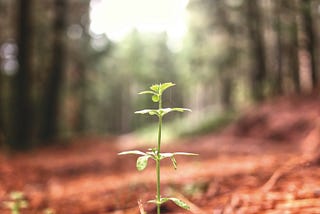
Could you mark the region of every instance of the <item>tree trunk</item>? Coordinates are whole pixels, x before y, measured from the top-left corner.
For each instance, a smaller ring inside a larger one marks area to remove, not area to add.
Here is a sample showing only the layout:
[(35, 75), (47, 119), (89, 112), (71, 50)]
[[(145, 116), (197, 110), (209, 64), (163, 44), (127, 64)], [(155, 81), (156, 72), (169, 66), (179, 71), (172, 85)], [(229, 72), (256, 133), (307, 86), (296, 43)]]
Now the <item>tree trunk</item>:
[(31, 56), (31, 41), (32, 21), (31, 17), (32, 11), (32, 1), (19, 0), (17, 3), (18, 7), (18, 23), (17, 36), (18, 50), (19, 50), (17, 59), (19, 64), (19, 69), (13, 80), (13, 96), (12, 100), (13, 118), (12, 116), (13, 124), (11, 136), (9, 141), (10, 147), (17, 150), (21, 150), (28, 149), (31, 145), (32, 119), (32, 111), (31, 106), (30, 95), (31, 67), (32, 69), (31, 61), (32, 57)]
[(290, 36), (291, 42), (289, 48), (289, 64), (291, 68), (291, 76), (295, 92), (298, 93), (302, 92), (301, 91), (301, 87), (299, 69), (299, 58), (298, 54), (299, 50), (298, 39), (298, 32), (296, 15), (297, 14), (293, 13), (291, 30), (290, 34), (292, 35)]
[[(4, 137), (4, 129), (3, 112), (3, 92), (4, 88), (3, 86), (2, 77), (3, 73), (1, 67), (0, 69), (0, 146), (3, 145)], [(1, 45), (1, 41), (0, 39), (0, 43)]]
[[(3, 132), (3, 105), (3, 91), (4, 89), (2, 80), (3, 70), (2, 72), (2, 67), (0, 64), (0, 145), (2, 144), (2, 140), (1, 136)], [(0, 0), (0, 13), (1, 14), (3, 14), (4, 10), (4, 5)], [(5, 26), (1, 20), (3, 20), (3, 17), (0, 15), (0, 28), (1, 27)], [(0, 45), (2, 45), (2, 36), (0, 33)], [(1, 58), (0, 61), (1, 63)]]
[(221, 99), (222, 106), (223, 106), (225, 110), (229, 110), (233, 108), (232, 96), (233, 86), (232, 88), (233, 83), (232, 79), (229, 77), (223, 77), (221, 78), (222, 82)]
[(220, 25), (225, 32), (226, 42), (225, 46), (227, 54), (222, 62), (220, 62), (219, 69), (221, 71), (220, 76), (221, 84), (221, 88), (220, 101), (225, 110), (229, 110), (233, 108), (233, 100), (234, 78), (234, 68), (237, 66), (238, 52), (236, 41), (236, 35), (237, 33), (235, 29), (235, 24), (230, 21), (230, 19), (227, 6), (223, 0), (219, 0), (217, 6), (217, 14), (219, 18)]
[(252, 71), (250, 75), (251, 77), (251, 88), (252, 98), (257, 101), (264, 99), (264, 88), (266, 76), (266, 72), (265, 57), (263, 39), (261, 24), (260, 9), (259, 11), (258, 1), (254, 0), (246, 0), (247, 14), (248, 35), (251, 52)]
[(87, 84), (86, 67), (85, 63), (78, 61), (76, 67), (77, 71), (79, 75), (79, 79), (76, 88), (79, 92), (78, 97), (78, 103), (79, 105), (77, 115), (77, 120), (75, 126), (75, 131), (79, 134), (83, 134), (86, 130), (86, 115), (87, 111), (86, 111), (88, 99), (87, 98)]
[(282, 51), (283, 53), (282, 46), (282, 27), (281, 16), (282, 0), (276, 0), (275, 3), (275, 22), (274, 22), (276, 29), (276, 55), (275, 59), (276, 63), (276, 73), (275, 82), (274, 93), (278, 95), (284, 94), (283, 93), (283, 83), (282, 56)]
[(60, 91), (63, 79), (63, 74), (65, 67), (66, 50), (65, 37), (65, 33), (67, 22), (67, 0), (54, 0), (55, 12), (55, 17), (53, 25), (53, 53), (51, 65), (51, 70), (48, 78), (47, 87), (45, 91), (44, 104), (44, 118), (43, 116), (44, 121), (43, 123), (42, 138), (47, 145), (53, 138), (57, 136), (58, 132), (58, 124), (60, 97)]
[(289, 23), (289, 31), (288, 38), (289, 36), (288, 55), (288, 63), (289, 73), (292, 80), (293, 86), (296, 93), (300, 93), (301, 91), (301, 85), (299, 69), (299, 48), (298, 35), (297, 10), (297, 6), (296, 1), (287, 0), (286, 2), (285, 2), (290, 9), (289, 15), (288, 19), (290, 20)]
[(306, 38), (305, 42), (306, 48), (309, 53), (310, 59), (310, 72), (312, 83), (312, 88), (315, 89), (318, 85), (318, 78), (316, 62), (316, 54), (315, 56), (316, 48), (315, 33), (313, 27), (313, 22), (312, 11), (311, 0), (300, 0), (301, 9), (302, 13), (302, 17), (303, 21), (304, 31)]

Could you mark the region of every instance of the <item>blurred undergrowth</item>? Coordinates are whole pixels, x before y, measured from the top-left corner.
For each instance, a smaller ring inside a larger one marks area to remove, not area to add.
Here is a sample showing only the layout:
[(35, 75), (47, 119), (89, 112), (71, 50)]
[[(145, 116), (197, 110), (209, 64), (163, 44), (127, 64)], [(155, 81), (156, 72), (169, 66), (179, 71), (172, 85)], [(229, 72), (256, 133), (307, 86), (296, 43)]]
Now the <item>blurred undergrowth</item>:
[[(185, 117), (177, 118), (168, 122), (162, 131), (164, 133), (163, 137), (163, 141), (168, 142), (177, 138), (203, 135), (205, 134), (218, 132), (230, 124), (235, 121), (238, 115), (235, 111), (226, 111), (218, 113), (212, 112), (200, 116), (199, 114), (197, 118), (191, 117)], [(157, 126), (156, 122), (151, 124), (143, 127), (135, 131), (134, 134), (140, 140), (144, 143), (148, 144), (155, 136), (155, 130), (157, 130)]]

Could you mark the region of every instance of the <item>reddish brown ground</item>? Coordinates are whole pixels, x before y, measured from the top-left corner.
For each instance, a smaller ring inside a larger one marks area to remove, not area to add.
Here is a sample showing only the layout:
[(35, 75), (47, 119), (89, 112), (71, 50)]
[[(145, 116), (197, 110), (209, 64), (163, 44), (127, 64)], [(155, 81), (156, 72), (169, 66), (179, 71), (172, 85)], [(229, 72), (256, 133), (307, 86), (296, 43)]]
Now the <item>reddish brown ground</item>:
[[(187, 212), (169, 203), (163, 206), (163, 213), (218, 213), (320, 213), (320, 167), (316, 164), (304, 164), (282, 175), (269, 192), (260, 191), (263, 185), (277, 168), (293, 158), (298, 157), (314, 145), (320, 139), (315, 124), (319, 120), (320, 104), (319, 97), (306, 97), (301, 98), (274, 100), (248, 110), (239, 120), (220, 133), (180, 140), (163, 148), (168, 151), (185, 151), (198, 153), (200, 156), (178, 158), (178, 170), (174, 170), (168, 161), (164, 161), (162, 171), (162, 193), (184, 198), (191, 206), (191, 212)], [(145, 171), (139, 173), (135, 169), (135, 156), (117, 156), (117, 152), (133, 148), (135, 140), (127, 136), (123, 137), (100, 139), (75, 139), (70, 146), (59, 146), (33, 151), (27, 154), (5, 155), (0, 155), (0, 201), (7, 200), (9, 191), (18, 190), (24, 192), (30, 206), (21, 213), (42, 213), (48, 207), (58, 214), (89, 213), (139, 214), (139, 210), (137, 200), (141, 200), (147, 213), (155, 213), (154, 206), (145, 202), (155, 196), (155, 174), (152, 161)], [(9, 213), (1, 205), (0, 213)]]

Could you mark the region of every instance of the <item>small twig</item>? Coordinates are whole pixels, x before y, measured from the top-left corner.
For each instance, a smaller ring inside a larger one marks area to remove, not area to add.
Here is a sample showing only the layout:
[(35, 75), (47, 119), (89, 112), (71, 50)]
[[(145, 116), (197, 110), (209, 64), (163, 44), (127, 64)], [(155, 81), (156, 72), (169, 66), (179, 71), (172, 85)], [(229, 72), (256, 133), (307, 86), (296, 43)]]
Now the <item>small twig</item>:
[(308, 165), (315, 162), (319, 157), (319, 155), (314, 155), (310, 156), (306, 156), (298, 157), (293, 158), (288, 161), (282, 166), (280, 167), (276, 170), (274, 172), (267, 182), (261, 187), (261, 191), (263, 192), (267, 192), (270, 191), (280, 178), (286, 174), (290, 173), (293, 170), (297, 169), (297, 168), (308, 164)]
[(285, 164), (280, 167), (275, 171), (267, 182), (262, 186), (261, 190), (264, 192), (270, 191), (279, 179), (279, 178), (297, 168), (298, 167), (302, 166), (309, 163), (313, 163), (320, 159), (320, 155), (319, 151), (320, 145), (320, 118), (319, 116), (316, 120), (316, 126), (309, 133), (306, 137), (301, 143), (302, 147), (303, 146), (301, 155), (299, 157), (295, 157), (286, 162)]
[(295, 158), (293, 158), (280, 167), (274, 171), (272, 175), (265, 184), (261, 187), (261, 191), (263, 192), (267, 192), (270, 191), (277, 182), (283, 175), (287, 173), (293, 169), (298, 165), (299, 165), (299, 159)]

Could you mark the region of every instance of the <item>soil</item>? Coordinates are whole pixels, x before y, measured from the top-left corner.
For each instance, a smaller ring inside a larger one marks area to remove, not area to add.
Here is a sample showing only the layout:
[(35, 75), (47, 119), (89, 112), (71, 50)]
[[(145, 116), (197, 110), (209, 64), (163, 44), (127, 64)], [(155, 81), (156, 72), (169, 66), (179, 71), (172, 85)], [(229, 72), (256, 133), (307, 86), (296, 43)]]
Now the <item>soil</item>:
[[(182, 139), (163, 145), (163, 151), (181, 151), (199, 153), (194, 157), (177, 157), (178, 169), (174, 170), (170, 160), (163, 161), (161, 170), (162, 194), (181, 198), (190, 205), (192, 211), (186, 211), (169, 202), (162, 206), (162, 213), (206, 213), (223, 214), (242, 213), (246, 214), (255, 213), (320, 213), (320, 169), (317, 161), (303, 162), (283, 172), (268, 190), (262, 188), (277, 169), (286, 164), (303, 157), (305, 153), (317, 151), (320, 143), (320, 132), (317, 125), (320, 120), (320, 98), (315, 96), (306, 97), (278, 98), (250, 108), (237, 121), (218, 133)], [(155, 205), (146, 202), (155, 196), (155, 178), (154, 163), (150, 160), (147, 169), (139, 173), (135, 168), (136, 155), (118, 156), (117, 152), (133, 149), (145, 151), (148, 147), (136, 147), (139, 141), (132, 136), (127, 136), (96, 138), (78, 138), (66, 143), (47, 148), (38, 149), (27, 153), (15, 154), (1, 153), (0, 158), (0, 202), (8, 201), (10, 191), (22, 191), (29, 205), (20, 213), (95, 214), (109, 213), (120, 214), (139, 214), (139, 203), (147, 213), (155, 213)], [(0, 213), (11, 213), (1, 203)]]

